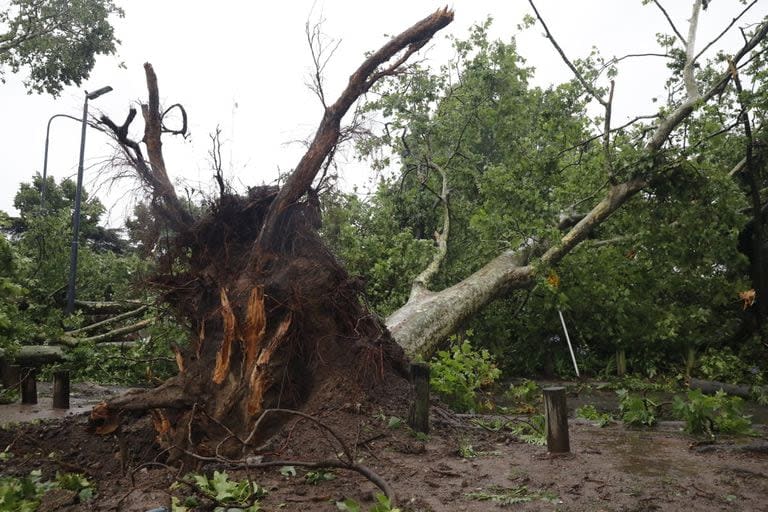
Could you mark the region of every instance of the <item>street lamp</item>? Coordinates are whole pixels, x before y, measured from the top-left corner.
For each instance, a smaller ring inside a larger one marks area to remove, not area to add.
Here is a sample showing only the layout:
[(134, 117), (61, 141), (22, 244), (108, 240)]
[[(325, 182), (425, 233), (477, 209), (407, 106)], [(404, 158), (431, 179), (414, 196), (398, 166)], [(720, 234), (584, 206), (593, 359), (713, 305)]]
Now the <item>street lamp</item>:
[(77, 269), (78, 248), (79, 242), (80, 213), (83, 175), (84, 171), (84, 154), (86, 134), (88, 107), (88, 101), (96, 98), (113, 90), (111, 86), (106, 86), (90, 93), (86, 91), (83, 110), (80, 149), (77, 181), (73, 222), (73, 236), (71, 246), (69, 279), (67, 293), (67, 302), (65, 310), (66, 315), (74, 312), (75, 294), (75, 284)]
[(41, 205), (41, 210), (44, 210), (45, 202), (46, 185), (47, 177), (47, 171), (49, 147), (49, 137), (51, 124), (54, 119), (60, 117), (68, 118), (80, 122), (83, 120), (67, 114), (55, 114), (50, 117), (47, 124), (44, 157), (44, 163), (42, 175), (41, 198), (40, 207)]

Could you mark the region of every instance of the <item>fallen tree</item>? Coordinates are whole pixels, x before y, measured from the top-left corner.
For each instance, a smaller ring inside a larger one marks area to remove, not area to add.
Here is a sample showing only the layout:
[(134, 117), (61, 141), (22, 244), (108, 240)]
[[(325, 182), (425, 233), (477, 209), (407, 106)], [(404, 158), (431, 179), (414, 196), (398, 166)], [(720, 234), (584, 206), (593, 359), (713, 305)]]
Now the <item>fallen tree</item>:
[[(654, 125), (650, 125), (638, 158), (621, 170), (621, 176), (629, 176), (623, 182), (619, 180), (611, 162), (611, 112), (613, 97), (613, 83), (604, 94), (570, 61), (549, 30), (534, 3), (529, 1), (548, 38), (588, 95), (604, 110), (604, 132), (591, 140), (601, 140), (605, 159), (607, 192), (595, 200), (592, 208), (577, 215), (564, 211), (554, 224), (564, 233), (560, 238), (536, 239), (532, 236), (518, 248), (504, 251), (471, 275), (453, 285), (441, 290), (429, 290), (429, 279), (420, 274), (414, 281), (409, 301), (386, 319), (387, 328), (409, 356), (428, 356), (438, 345), (493, 300), (513, 290), (529, 288), (553, 266), (557, 264), (615, 212), (640, 192), (671, 178), (667, 171), (665, 150), (669, 140), (697, 110), (717, 101), (737, 75), (735, 70), (751, 60), (753, 51), (759, 51), (768, 34), (768, 24), (764, 21), (732, 56), (717, 78), (708, 82), (712, 85), (702, 92), (694, 72), (702, 53), (696, 47), (696, 37), (702, 2), (694, 0), (687, 38), (682, 39), (685, 58), (681, 73), (681, 86), (685, 94), (684, 98), (657, 118)], [(432, 149), (427, 142), (423, 158), (425, 167), (435, 167), (429, 153)], [(440, 236), (437, 240), (436, 258), (444, 258), (445, 251), (439, 248), (446, 243)], [(407, 146), (407, 152), (413, 154), (420, 149)], [(461, 152), (458, 141), (451, 155)], [(704, 47), (709, 49), (721, 35)], [(440, 261), (432, 261), (432, 267), (439, 266)], [(441, 169), (442, 181), (445, 182), (445, 173)], [(450, 155), (445, 161), (455, 160)], [(728, 27), (735, 23), (737, 16)]]
[[(171, 184), (162, 152), (163, 115), (155, 72), (150, 64), (145, 65), (149, 101), (141, 106), (145, 134), (140, 144), (127, 135), (137, 112), (132, 108), (122, 126), (105, 116), (102, 121), (111, 129), (126, 159), (151, 194), (156, 220), (175, 232), (174, 242), (162, 259), (162, 267), (154, 283), (177, 316), (194, 334), (190, 347), (177, 352), (179, 374), (155, 389), (113, 399), (93, 409), (92, 419), (102, 433), (114, 430), (120, 411), (153, 410), (160, 439), (174, 457), (240, 456), (267, 439), (286, 419), (277, 417), (260, 423), (262, 411), (277, 409), (314, 409), (339, 407), (386, 384), (389, 394), (406, 395), (406, 355), (425, 354), (479, 310), (507, 290), (529, 287), (542, 270), (559, 262), (595, 228), (651, 182), (664, 177), (653, 173), (653, 165), (670, 135), (697, 108), (716, 97), (729, 84), (731, 73), (725, 73), (710, 90), (700, 95), (694, 79), (696, 15), (692, 17), (685, 69), (688, 98), (658, 122), (644, 147), (644, 157), (632, 177), (620, 183), (612, 177), (606, 195), (588, 211), (572, 219), (577, 222), (558, 240), (532, 240), (515, 250), (505, 251), (463, 281), (441, 291), (430, 291), (428, 285), (445, 254), (449, 224), (447, 215), (435, 260), (415, 281), (409, 301), (383, 323), (360, 302), (361, 283), (350, 277), (316, 233), (320, 225), (319, 199), (311, 184), (338, 144), (343, 116), (360, 96), (384, 77), (401, 73), (407, 59), (453, 19), (453, 13), (445, 8), (417, 23), (369, 56), (353, 74), (337, 101), (327, 107), (310, 147), (282, 187), (254, 187), (243, 197), (221, 188), (221, 195), (199, 219), (187, 210)], [(767, 36), (768, 25), (763, 25), (732, 59), (736, 64)], [(701, 8), (701, 1), (695, 1), (694, 14)]]
[(145, 315), (149, 307), (137, 301), (103, 302), (76, 301), (77, 306), (86, 314), (102, 316), (109, 314), (118, 313), (101, 320), (95, 321), (80, 328), (65, 332), (56, 338), (50, 339), (39, 345), (21, 345), (9, 355), (0, 348), (0, 359), (6, 363), (24, 366), (39, 366), (67, 361), (67, 354), (70, 349), (89, 344), (107, 345), (118, 344), (123, 347), (135, 346), (136, 342), (132, 340), (132, 336), (154, 324), (156, 318), (150, 317), (128, 323), (122, 323)]

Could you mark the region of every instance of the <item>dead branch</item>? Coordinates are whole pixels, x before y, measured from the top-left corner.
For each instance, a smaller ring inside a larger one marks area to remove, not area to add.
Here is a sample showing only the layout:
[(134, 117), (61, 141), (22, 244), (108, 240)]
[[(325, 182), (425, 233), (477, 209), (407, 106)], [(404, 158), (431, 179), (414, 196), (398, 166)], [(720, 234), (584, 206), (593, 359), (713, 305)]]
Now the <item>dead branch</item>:
[(94, 301), (76, 300), (76, 306), (88, 314), (105, 314), (122, 313), (145, 305), (140, 301), (131, 300), (121, 301)]
[[(164, 131), (182, 134), (186, 133), (186, 113), (180, 105), (174, 105), (161, 114), (160, 110), (157, 77), (150, 63), (144, 65), (149, 98), (148, 103), (140, 105), (145, 123), (144, 136), (142, 140), (147, 150), (148, 163), (144, 156), (139, 143), (128, 137), (128, 130), (136, 115), (136, 110), (131, 108), (124, 124), (118, 127), (108, 116), (102, 116), (101, 121), (109, 127), (127, 158), (141, 180), (152, 192), (155, 199), (155, 205), (175, 229), (182, 229), (191, 224), (191, 216), (183, 207), (168, 176), (162, 152), (161, 136)], [(163, 127), (163, 116), (177, 106), (182, 110), (183, 125), (181, 130), (169, 130)]]
[(124, 327), (118, 328), (102, 334), (89, 337), (79, 338), (65, 334), (58, 339), (53, 341), (53, 343), (62, 344), (71, 347), (75, 347), (82, 344), (89, 343), (102, 343), (110, 341), (125, 335), (139, 331), (153, 324), (155, 320), (154, 318), (149, 318)]
[[(364, 94), (382, 77), (394, 74), (410, 55), (422, 47), (435, 33), (449, 24), (453, 19), (453, 11), (447, 8), (443, 8), (417, 23), (391, 40), (377, 51), (370, 55), (350, 77), (348, 85), (333, 105), (327, 107), (313, 140), (308, 149), (277, 195), (270, 208), (254, 247), (260, 250), (264, 244), (270, 244), (279, 231), (277, 219), (290, 206), (294, 204), (306, 193), (331, 150), (337, 143), (342, 118), (358, 98)], [(401, 51), (404, 55), (387, 68), (380, 68)]]
[(313, 63), (313, 74), (311, 78), (311, 83), (307, 84), (311, 90), (315, 93), (322, 104), (323, 108), (327, 108), (324, 87), (323, 74), (328, 63), (340, 45), (341, 40), (331, 41), (330, 49), (324, 45), (323, 39), (323, 35), (321, 31), (322, 19), (317, 23), (311, 26), (308, 20), (305, 25), (305, 32)]
[(613, 97), (614, 93), (615, 81), (611, 79), (610, 86), (609, 96), (605, 106), (604, 134), (603, 136), (604, 164), (606, 176), (611, 180), (613, 180), (613, 170), (610, 147), (611, 119)]
[(734, 24), (756, 4), (758, 0), (754, 0), (748, 5), (734, 18), (730, 22), (719, 35), (709, 42), (701, 51), (697, 53), (694, 60), (696, 60), (700, 57), (711, 47), (718, 41), (732, 28)]
[(222, 145), (220, 135), (221, 137), (221, 130), (219, 126), (217, 126), (215, 132), (209, 135), (211, 142), (211, 148), (208, 153), (211, 159), (214, 172), (214, 177), (219, 186), (220, 197), (224, 197), (226, 190), (226, 186), (223, 173), (221, 149)]
[(569, 68), (580, 83), (589, 94), (604, 107), (607, 107), (607, 102), (587, 80), (582, 75), (566, 55), (562, 48), (557, 42), (540, 14), (533, 0), (528, 0), (535, 14), (545, 31), (546, 36), (559, 54), (564, 62)]
[(658, 0), (653, 0), (654, 3), (662, 13), (671, 27), (674, 32), (683, 44), (683, 45), (687, 45), (686, 41), (675, 25), (673, 21), (667, 12)]
[(91, 330), (103, 327), (110, 324), (119, 322), (126, 319), (141, 315), (148, 309), (148, 306), (141, 306), (141, 307), (96, 323), (95, 323), (64, 333), (68, 336), (75, 336)]
[(683, 69), (683, 75), (688, 101), (695, 101), (699, 99), (700, 95), (695, 79), (694, 72), (694, 66), (696, 58), (695, 49), (695, 44), (698, 25), (698, 20), (701, 7), (701, 0), (695, 0), (693, 4), (691, 17), (689, 23), (689, 31), (685, 54), (686, 54), (686, 60)]

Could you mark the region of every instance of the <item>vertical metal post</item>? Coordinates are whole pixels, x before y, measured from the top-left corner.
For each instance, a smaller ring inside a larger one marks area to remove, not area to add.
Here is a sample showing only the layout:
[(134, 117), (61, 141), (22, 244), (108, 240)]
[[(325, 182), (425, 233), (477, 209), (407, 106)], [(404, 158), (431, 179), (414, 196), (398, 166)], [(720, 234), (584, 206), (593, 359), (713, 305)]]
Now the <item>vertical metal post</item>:
[(79, 158), (76, 192), (73, 219), (73, 236), (71, 245), (70, 262), (70, 267), (67, 294), (66, 314), (72, 314), (74, 310), (75, 296), (75, 287), (78, 257), (79, 235), (82, 186), (84, 170), (84, 152), (86, 135), (88, 104), (88, 94), (86, 93), (84, 102), (82, 122), (80, 151)]

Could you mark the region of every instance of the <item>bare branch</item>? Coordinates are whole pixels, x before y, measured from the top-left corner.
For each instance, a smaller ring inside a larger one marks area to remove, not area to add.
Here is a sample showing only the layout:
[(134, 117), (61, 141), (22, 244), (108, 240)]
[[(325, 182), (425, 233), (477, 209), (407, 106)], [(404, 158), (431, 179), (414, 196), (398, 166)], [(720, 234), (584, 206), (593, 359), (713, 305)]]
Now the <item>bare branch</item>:
[(683, 44), (683, 45), (687, 45), (686, 39), (682, 35), (677, 28), (671, 18), (667, 12), (658, 0), (653, 0), (654, 3), (659, 9), (663, 14), (674, 32)]
[(191, 216), (182, 206), (171, 183), (167, 173), (162, 150), (161, 134), (166, 130), (181, 134), (186, 133), (186, 113), (180, 105), (184, 122), (182, 130), (169, 130), (163, 127), (163, 116), (177, 106), (172, 106), (162, 114), (160, 110), (157, 77), (150, 63), (144, 63), (149, 99), (149, 103), (140, 105), (145, 122), (144, 136), (142, 140), (147, 149), (148, 163), (145, 159), (139, 143), (128, 138), (128, 129), (136, 114), (136, 110), (132, 108), (122, 126), (117, 126), (108, 116), (102, 116), (101, 121), (110, 128), (126, 157), (141, 179), (152, 192), (156, 200), (155, 204), (167, 220), (177, 229), (183, 229), (191, 223)]
[(600, 96), (595, 88), (589, 83), (586, 80), (571, 61), (567, 57), (562, 49), (552, 35), (542, 17), (538, 11), (533, 0), (528, 0), (535, 13), (537, 18), (544, 28), (546, 36), (550, 41), (560, 55), (562, 59), (571, 70), (577, 79), (591, 96), (603, 106), (607, 106), (607, 101)]
[(88, 343), (102, 343), (111, 341), (124, 335), (133, 333), (148, 327), (154, 323), (155, 318), (149, 318), (130, 325), (116, 329), (110, 331), (102, 334), (84, 338), (76, 338), (71, 336), (65, 335), (58, 339), (57, 342), (71, 347), (75, 347), (81, 344)]
[(742, 16), (747, 12), (756, 4), (758, 0), (754, 0), (748, 5), (734, 18), (731, 21), (718, 36), (711, 41), (696, 55), (694, 60), (696, 60), (725, 35)]
[(323, 107), (327, 108), (326, 100), (324, 90), (323, 75), (325, 68), (342, 41), (341, 40), (331, 41), (332, 45), (329, 51), (324, 44), (321, 29), (322, 19), (319, 22), (311, 26), (308, 20), (305, 25), (305, 32), (313, 63), (313, 70), (312, 81), (309, 87), (319, 98)]
[(453, 19), (453, 11), (443, 8), (417, 23), (391, 40), (381, 48), (369, 56), (351, 76), (348, 84), (335, 103), (326, 109), (312, 143), (278, 194), (271, 206), (254, 247), (259, 248), (276, 235), (277, 225), (276, 219), (291, 205), (297, 202), (308, 190), (326, 158), (337, 143), (340, 132), (340, 124), (343, 117), (358, 98), (367, 92), (376, 81), (384, 76), (394, 73), (404, 61), (400, 59), (383, 71), (378, 70), (396, 55), (403, 51), (408, 55), (425, 44), (435, 33), (449, 24)]
[(211, 142), (211, 148), (208, 153), (211, 159), (214, 172), (214, 177), (219, 186), (220, 193), (220, 197), (224, 197), (226, 190), (226, 185), (224, 179), (222, 167), (221, 142), (221, 130), (219, 126), (217, 126), (215, 132), (209, 135)]
[(78, 329), (66, 332), (65, 334), (69, 336), (75, 336), (91, 330), (103, 327), (110, 324), (119, 322), (123, 320), (141, 315), (148, 309), (148, 306), (142, 306), (138, 308), (115, 316), (102, 321), (91, 324)]

